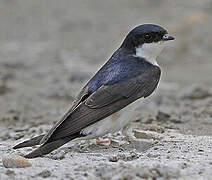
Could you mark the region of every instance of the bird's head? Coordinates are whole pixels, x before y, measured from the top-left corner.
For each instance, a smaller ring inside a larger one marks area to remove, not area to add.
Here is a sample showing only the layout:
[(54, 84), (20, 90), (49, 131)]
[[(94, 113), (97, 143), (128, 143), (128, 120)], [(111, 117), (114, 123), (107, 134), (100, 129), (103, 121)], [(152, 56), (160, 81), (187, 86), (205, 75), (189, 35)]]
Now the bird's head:
[(129, 32), (121, 46), (123, 48), (125, 48), (131, 50), (135, 53), (134, 55), (145, 58), (149, 58), (156, 59), (163, 49), (166, 42), (172, 40), (174, 40), (174, 37), (170, 36), (166, 30), (160, 26), (153, 24), (144, 24), (136, 27), (132, 30)]

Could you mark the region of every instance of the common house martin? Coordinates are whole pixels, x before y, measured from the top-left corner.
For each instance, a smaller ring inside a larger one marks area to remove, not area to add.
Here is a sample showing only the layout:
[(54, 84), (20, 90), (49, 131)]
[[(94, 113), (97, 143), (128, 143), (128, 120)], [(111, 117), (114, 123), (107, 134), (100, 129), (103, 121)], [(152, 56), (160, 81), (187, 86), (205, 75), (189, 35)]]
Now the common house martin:
[(37, 145), (41, 146), (25, 156), (27, 158), (33, 158), (45, 155), (60, 147), (68, 142), (77, 138), (88, 139), (98, 138), (108, 133), (115, 132), (127, 127), (130, 122), (131, 118), (126, 117), (116, 118), (107, 118), (123, 109), (127, 113), (126, 107), (141, 98), (145, 98), (152, 94), (156, 88), (160, 80), (161, 70), (157, 63), (156, 59), (163, 49), (166, 42), (174, 39), (174, 37), (170, 36), (166, 30), (160, 26), (153, 24), (144, 24), (136, 27), (130, 31), (119, 48), (114, 53), (110, 58), (92, 78), (88, 82), (82, 89), (74, 101), (69, 111), (49, 130), (47, 134), (43, 134), (21, 143), (15, 146), (14, 149), (15, 149)]

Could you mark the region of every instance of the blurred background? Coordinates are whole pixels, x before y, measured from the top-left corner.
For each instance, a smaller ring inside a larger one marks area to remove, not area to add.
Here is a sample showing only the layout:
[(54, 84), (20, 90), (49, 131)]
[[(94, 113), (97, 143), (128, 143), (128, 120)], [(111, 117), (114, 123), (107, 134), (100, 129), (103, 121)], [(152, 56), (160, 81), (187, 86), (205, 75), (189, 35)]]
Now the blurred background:
[(171, 35), (175, 36), (176, 40), (174, 42), (170, 42), (158, 60), (159, 64), (162, 69), (162, 79), (161, 88), (166, 90), (174, 96), (176, 91), (198, 84), (205, 86), (212, 86), (212, 61), (211, 57), (212, 47), (212, 27), (211, 23), (212, 15), (212, 0), (206, 0), (108, 0), (106, 1), (94, 0), (85, 1), (81, 0), (76, 1), (66, 0), (0, 0), (0, 111), (1, 115), (0, 120), (0, 126), (8, 126), (13, 125), (22, 126), (24, 122), (34, 124), (51, 123), (59, 118), (67, 110), (76, 94), (82, 86), (105, 62), (120, 44), (127, 33), (134, 27), (140, 24), (147, 23), (153, 23), (158, 24), (167, 29)]

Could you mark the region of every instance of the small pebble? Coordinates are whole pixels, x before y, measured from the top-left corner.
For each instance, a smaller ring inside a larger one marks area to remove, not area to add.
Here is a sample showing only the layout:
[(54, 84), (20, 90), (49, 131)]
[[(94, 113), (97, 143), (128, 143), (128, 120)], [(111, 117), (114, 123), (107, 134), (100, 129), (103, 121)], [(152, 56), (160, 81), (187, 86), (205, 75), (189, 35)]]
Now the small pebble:
[(15, 172), (12, 170), (8, 169), (5, 174), (9, 176), (11, 176), (15, 175)]
[(110, 145), (113, 147), (119, 147), (120, 146), (120, 142), (116, 140), (111, 140)]
[(152, 125), (148, 127), (147, 126), (146, 130), (153, 131), (159, 133), (163, 133), (165, 128), (157, 125)]
[(171, 115), (167, 113), (160, 111), (158, 111), (158, 113), (156, 117), (156, 120), (159, 122), (165, 122), (170, 121)]
[(134, 130), (134, 136), (138, 139), (161, 139), (161, 138), (158, 133), (154, 132), (146, 131), (138, 130)]
[(44, 178), (50, 177), (51, 176), (51, 172), (48, 170), (43, 170), (42, 172), (38, 174), (40, 176)]
[(143, 131), (135, 130), (134, 132), (134, 136), (139, 139), (152, 139), (152, 135), (151, 137), (147, 132)]
[(198, 151), (200, 152), (204, 152), (204, 149), (199, 148)]
[(202, 113), (210, 116), (211, 118), (212, 116), (212, 106), (206, 106), (202, 112)]
[(52, 155), (49, 155), (48, 157), (55, 160), (61, 160), (65, 158), (66, 151), (65, 153), (65, 151), (61, 151), (61, 152), (56, 153)]
[(15, 155), (8, 155), (10, 156), (6, 156), (2, 158), (2, 160), (4, 167), (9, 168), (23, 168), (32, 166), (32, 165), (29, 161), (29, 160), (21, 156)]
[(111, 156), (110, 158), (109, 156), (109, 161), (112, 162), (118, 162), (119, 158), (116, 156)]

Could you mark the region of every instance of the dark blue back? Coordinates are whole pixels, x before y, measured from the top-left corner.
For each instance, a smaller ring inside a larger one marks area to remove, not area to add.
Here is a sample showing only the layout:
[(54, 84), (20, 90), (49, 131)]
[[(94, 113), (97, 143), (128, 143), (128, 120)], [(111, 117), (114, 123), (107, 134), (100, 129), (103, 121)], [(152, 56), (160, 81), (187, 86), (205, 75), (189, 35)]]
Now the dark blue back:
[(92, 93), (96, 91), (103, 85), (111, 85), (125, 81), (134, 77), (145, 71), (149, 67), (153, 65), (149, 63), (148, 62), (141, 58), (135, 57), (130, 53), (125, 50), (121, 49), (118, 49), (112, 56), (109, 60), (95, 75), (88, 83), (89, 91), (89, 93)]

